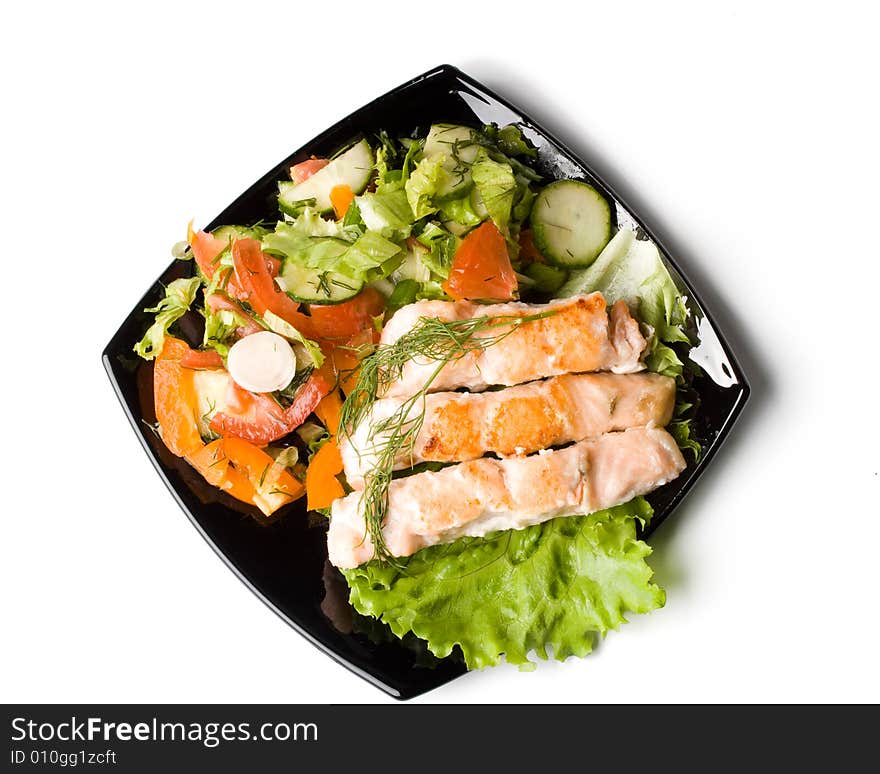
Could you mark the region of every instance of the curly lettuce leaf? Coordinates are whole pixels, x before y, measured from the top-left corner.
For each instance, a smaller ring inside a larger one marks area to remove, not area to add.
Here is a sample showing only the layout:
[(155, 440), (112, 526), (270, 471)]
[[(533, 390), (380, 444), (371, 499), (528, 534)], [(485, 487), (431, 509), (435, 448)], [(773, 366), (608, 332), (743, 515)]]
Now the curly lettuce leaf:
[[(289, 217), (283, 224), (279, 224), (283, 231), (296, 233), (308, 237), (332, 237), (345, 240), (348, 236), (343, 224), (323, 217), (317, 208), (310, 206), (305, 206), (296, 217)], [(271, 232), (262, 236), (272, 237)]]
[(186, 278), (173, 280), (167, 287), (165, 297), (154, 307), (143, 310), (157, 314), (155, 319), (140, 342), (134, 346), (134, 351), (141, 357), (147, 360), (153, 359), (163, 348), (165, 336), (170, 326), (187, 312), (194, 300), (197, 291), (201, 283), (199, 277)]
[(409, 631), (426, 641), (432, 653), (443, 658), (458, 645), (470, 670), (498, 665), (503, 655), (509, 663), (530, 667), (532, 650), (541, 659), (549, 658), (548, 647), (557, 660), (590, 654), (595, 640), (626, 621), (626, 613), (645, 613), (665, 605), (665, 592), (650, 580), (653, 572), (645, 560), (652, 549), (636, 537), (636, 522), (647, 523), (653, 512), (646, 501), (639, 497), (630, 503), (586, 516), (560, 518), (522, 530), (510, 530), (479, 538), (462, 538), (450, 544), (429, 547), (406, 559), (400, 568), (373, 562), (344, 573), (351, 589), (350, 602), (359, 613), (382, 619), (400, 639)]
[(609, 305), (623, 298), (636, 310), (639, 319), (653, 328), (656, 337), (662, 342), (689, 341), (683, 327), (688, 313), (681, 296), (652, 241), (637, 240), (634, 231), (621, 228), (590, 267), (571, 272), (570, 278), (560, 290), (557, 296), (564, 297), (601, 290)]

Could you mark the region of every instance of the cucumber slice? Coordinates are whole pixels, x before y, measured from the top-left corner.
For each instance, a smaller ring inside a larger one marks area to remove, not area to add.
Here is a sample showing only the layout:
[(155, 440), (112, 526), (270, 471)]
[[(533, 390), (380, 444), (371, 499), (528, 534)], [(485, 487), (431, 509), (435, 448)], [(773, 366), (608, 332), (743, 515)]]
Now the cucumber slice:
[(300, 205), (296, 203), (315, 198), (317, 209), (322, 212), (332, 211), (330, 193), (333, 188), (340, 185), (348, 185), (355, 194), (361, 194), (366, 188), (373, 173), (374, 159), (372, 149), (364, 138), (306, 180), (299, 184), (288, 181), (279, 181), (279, 208), (284, 212), (295, 213)]
[(611, 236), (611, 212), (609, 203), (598, 191), (587, 183), (571, 180), (565, 180), (548, 184), (536, 197), (530, 216), (533, 235), (536, 247), (550, 262), (563, 267), (585, 267), (591, 264), (609, 241)]
[(438, 187), (435, 197), (437, 201), (459, 198), (470, 190), (473, 184), (470, 168), (478, 156), (479, 146), (474, 142), (475, 132), (468, 127), (450, 124), (436, 124), (431, 126), (424, 147), (424, 157), (428, 159), (442, 158), (442, 165), (445, 173), (444, 178)]
[(354, 297), (362, 288), (364, 284), (341, 274), (305, 267), (288, 260), (284, 264), (279, 278), (287, 294), (298, 302), (327, 305), (340, 303)]

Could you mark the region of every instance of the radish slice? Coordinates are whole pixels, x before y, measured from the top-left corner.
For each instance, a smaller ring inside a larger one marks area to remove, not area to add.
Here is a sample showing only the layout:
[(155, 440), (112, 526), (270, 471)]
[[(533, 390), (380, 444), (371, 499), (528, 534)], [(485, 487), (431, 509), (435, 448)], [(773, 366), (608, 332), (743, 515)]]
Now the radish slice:
[(288, 341), (272, 331), (263, 331), (243, 337), (228, 350), (227, 367), (231, 378), (241, 387), (254, 393), (265, 393), (284, 389), (293, 379), (296, 369), (296, 356)]

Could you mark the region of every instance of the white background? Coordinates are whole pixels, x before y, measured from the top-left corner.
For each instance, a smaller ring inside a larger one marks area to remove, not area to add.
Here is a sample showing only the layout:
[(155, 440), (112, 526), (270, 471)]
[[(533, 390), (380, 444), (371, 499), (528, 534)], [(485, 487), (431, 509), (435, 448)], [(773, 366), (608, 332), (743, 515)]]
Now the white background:
[(860, 3), (823, 3), (825, 15), (795, 3), (790, 11), (738, 3), (395, 3), (243, 3), (188, 6), (19, 3), (4, 13), (2, 155), (3, 278), (2, 405), (2, 618), (0, 700), (47, 702), (373, 702), (390, 700), (304, 642), (233, 577), (180, 512), (141, 450), (101, 370), (99, 352), (133, 304), (165, 266), (190, 217), (203, 225), (268, 168), (327, 126), (393, 86), (443, 61), (455, 64), (520, 105), (594, 163), (659, 233), (700, 288), (750, 374), (754, 396), (732, 438), (676, 515), (656, 534), (653, 562), (669, 597), (664, 610), (632, 622), (585, 661), (545, 664), (529, 675), (508, 666), (467, 676), (422, 698), (435, 702), (880, 701), (878, 601), (880, 489), (878, 357), (880, 288), (877, 22)]

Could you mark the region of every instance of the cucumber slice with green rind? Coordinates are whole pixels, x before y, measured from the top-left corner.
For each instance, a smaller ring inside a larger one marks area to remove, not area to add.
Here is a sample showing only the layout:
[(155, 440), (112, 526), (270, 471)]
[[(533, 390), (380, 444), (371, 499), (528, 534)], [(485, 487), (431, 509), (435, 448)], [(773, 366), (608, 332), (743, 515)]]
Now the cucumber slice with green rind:
[(334, 159), (326, 166), (301, 183), (286, 181), (279, 182), (279, 208), (285, 212), (295, 212), (300, 203), (314, 198), (316, 208), (323, 213), (333, 210), (329, 192), (336, 186), (348, 185), (356, 196), (365, 190), (373, 173), (374, 161), (372, 150), (367, 140), (363, 139)]
[(586, 267), (593, 262), (611, 238), (612, 219), (609, 202), (592, 186), (581, 181), (564, 180), (549, 184), (539, 193), (534, 202), (530, 217), (535, 245), (548, 261), (562, 267)]
[(363, 287), (363, 283), (341, 274), (335, 272), (304, 267), (289, 260), (284, 263), (280, 275), (280, 279), (288, 295), (298, 302), (325, 305), (338, 304), (355, 296)]

